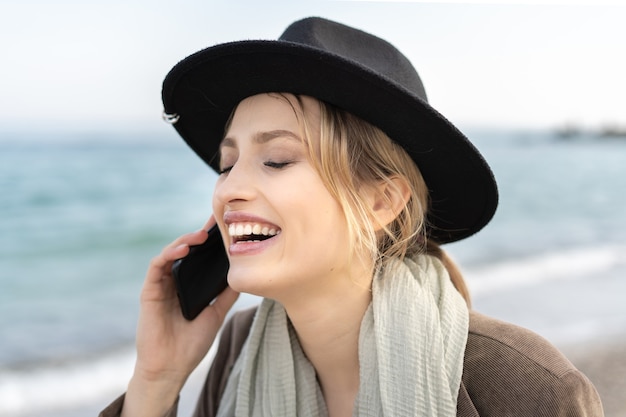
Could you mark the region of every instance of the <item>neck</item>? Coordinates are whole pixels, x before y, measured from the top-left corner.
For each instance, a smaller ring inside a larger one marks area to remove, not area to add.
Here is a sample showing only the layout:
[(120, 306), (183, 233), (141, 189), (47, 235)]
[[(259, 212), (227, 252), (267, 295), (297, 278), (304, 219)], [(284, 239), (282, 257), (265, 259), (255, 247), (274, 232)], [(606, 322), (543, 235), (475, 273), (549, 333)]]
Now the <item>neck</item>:
[(351, 415), (354, 402), (359, 389), (359, 369), (358, 346), (361, 322), (371, 300), (371, 271), (368, 280), (367, 286), (354, 283), (363, 281), (362, 276), (359, 281), (347, 279), (335, 281), (339, 283), (330, 291), (315, 295), (309, 294), (307, 298), (282, 302), (298, 336), (303, 351), (315, 369), (330, 415)]

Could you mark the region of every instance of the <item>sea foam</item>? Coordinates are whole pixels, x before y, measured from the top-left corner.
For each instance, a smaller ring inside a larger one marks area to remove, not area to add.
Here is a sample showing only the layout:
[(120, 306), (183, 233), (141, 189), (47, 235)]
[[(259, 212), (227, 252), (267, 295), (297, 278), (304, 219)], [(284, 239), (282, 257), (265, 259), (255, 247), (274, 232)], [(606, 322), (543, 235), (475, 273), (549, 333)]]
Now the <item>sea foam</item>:
[(124, 391), (133, 369), (135, 358), (135, 354), (132, 347), (88, 362), (78, 362), (60, 366), (49, 365), (36, 369), (4, 371), (0, 375), (0, 416), (19, 416), (67, 407), (93, 403), (107, 394), (118, 395)]
[(575, 279), (589, 276), (621, 266), (626, 266), (626, 246), (606, 246), (604, 247), (576, 248), (559, 252), (551, 251), (544, 254), (539, 254), (529, 257), (522, 257), (473, 268), (467, 268), (464, 272), (473, 295), (481, 296), (490, 293), (535, 285), (554, 280)]
[[(46, 415), (52, 410), (60, 410), (68, 408), (78, 408), (82, 405), (101, 403), (105, 405), (124, 392), (131, 376), (136, 356), (133, 348), (129, 347), (92, 360), (81, 360), (61, 365), (50, 365), (20, 370), (0, 370), (0, 415), (6, 417)], [(535, 256), (513, 259), (473, 268), (463, 268), (473, 296), (486, 297), (504, 291), (546, 283), (555, 280), (579, 279), (613, 269), (626, 267), (626, 246), (608, 246), (602, 247), (581, 248), (535, 255)], [(214, 352), (214, 346), (203, 362), (190, 378), (189, 382), (196, 387), (200, 385)], [(254, 297), (243, 294), (237, 304), (243, 309), (259, 301)], [(579, 321), (574, 329), (579, 332), (583, 330)]]

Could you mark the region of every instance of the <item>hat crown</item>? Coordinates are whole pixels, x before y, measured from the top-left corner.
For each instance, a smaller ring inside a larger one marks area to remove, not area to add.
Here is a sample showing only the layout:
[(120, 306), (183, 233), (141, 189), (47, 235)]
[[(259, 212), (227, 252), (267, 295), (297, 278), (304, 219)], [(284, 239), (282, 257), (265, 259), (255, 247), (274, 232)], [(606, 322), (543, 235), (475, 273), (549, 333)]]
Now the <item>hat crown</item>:
[(387, 78), (397, 85), (405, 89), (422, 100), (428, 102), (424, 86), (417, 72), (411, 63), (400, 51), (387, 41), (363, 31), (326, 19), (315, 17), (311, 17), (294, 22), (284, 31), (279, 40), (296, 43), (322, 50), (353, 62)]

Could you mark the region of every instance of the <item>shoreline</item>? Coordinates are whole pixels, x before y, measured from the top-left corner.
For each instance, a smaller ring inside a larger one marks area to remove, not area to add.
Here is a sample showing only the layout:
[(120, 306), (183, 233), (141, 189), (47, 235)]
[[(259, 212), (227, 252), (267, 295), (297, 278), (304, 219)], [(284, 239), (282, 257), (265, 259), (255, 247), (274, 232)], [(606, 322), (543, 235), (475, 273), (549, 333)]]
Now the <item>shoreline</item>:
[[(597, 389), (603, 404), (605, 417), (626, 417), (626, 400), (624, 396), (626, 389), (626, 334), (622, 334), (587, 340), (559, 346), (559, 350), (582, 372), (587, 376)], [(178, 416), (185, 417), (191, 416), (195, 407), (198, 394), (202, 386), (210, 362), (205, 359), (194, 372), (181, 392), (181, 397)], [(91, 416), (95, 417), (119, 394), (115, 394), (109, 398), (104, 398), (96, 403), (62, 410), (61, 409), (45, 412), (46, 417), (78, 417)], [(37, 414), (29, 414), (24, 417), (44, 417)]]
[(626, 333), (617, 337), (591, 340), (566, 346), (560, 349), (573, 364), (591, 380), (600, 396), (604, 407), (605, 417), (626, 417), (626, 400), (624, 396), (626, 392)]
[[(618, 336), (609, 338), (600, 338), (577, 342), (558, 347), (561, 351), (574, 365), (590, 379), (599, 393), (604, 407), (605, 417), (626, 417), (626, 402), (623, 397), (626, 390), (626, 333)], [(204, 361), (194, 372), (181, 392), (178, 416), (187, 417), (192, 415), (198, 395), (204, 381), (204, 377), (208, 369), (208, 361)], [(113, 401), (115, 397), (104, 399), (100, 403), (73, 409), (57, 410), (51, 414), (46, 412), (46, 417), (71, 417), (96, 416), (107, 404)], [(28, 417), (43, 417), (32, 415)]]

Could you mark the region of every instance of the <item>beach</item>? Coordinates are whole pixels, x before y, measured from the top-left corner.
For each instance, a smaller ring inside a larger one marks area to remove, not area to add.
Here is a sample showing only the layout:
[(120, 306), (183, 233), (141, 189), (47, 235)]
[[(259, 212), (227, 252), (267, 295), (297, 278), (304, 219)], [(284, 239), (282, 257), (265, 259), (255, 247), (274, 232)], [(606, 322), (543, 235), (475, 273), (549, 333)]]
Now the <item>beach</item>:
[[(606, 417), (626, 417), (626, 401), (624, 395), (626, 391), (626, 333), (602, 340), (559, 346), (561, 350), (575, 366), (589, 378), (596, 388), (602, 400)], [(192, 416), (198, 394), (200, 390), (210, 362), (210, 354), (192, 375), (182, 392), (179, 407), (179, 416)], [(95, 416), (116, 396), (112, 395), (109, 397), (101, 398), (88, 405), (74, 409), (65, 409), (55, 412), (45, 414), (46, 417), (74, 417)]]
[(582, 371), (592, 382), (598, 391), (602, 400), (606, 417), (626, 417), (626, 334), (602, 342), (598, 342), (575, 346), (566, 347), (562, 349), (576, 367)]
[[(626, 391), (626, 333), (606, 340), (598, 341), (590, 341), (583, 343), (561, 346), (561, 350), (575, 366), (589, 378), (596, 388), (602, 400), (606, 417), (626, 417), (626, 401), (624, 395)], [(206, 360), (199, 367), (190, 378), (181, 395), (179, 406), (179, 416), (191, 416), (210, 361)], [(76, 409), (66, 409), (56, 413), (46, 414), (47, 417), (73, 417), (96, 416), (115, 396), (107, 398), (102, 398), (92, 404)]]
[[(172, 131), (163, 134), (121, 135), (104, 132), (49, 135), (20, 133), (5, 134), (0, 141), (0, 331), (0, 416), (7, 417), (68, 417), (93, 415), (124, 391), (135, 363), (133, 344), (141, 285), (148, 261), (175, 237), (203, 226), (211, 211), (211, 194), (215, 177)], [(547, 132), (527, 132), (515, 130), (483, 130), (468, 133), (494, 170), (500, 191), (500, 204), (494, 220), (482, 231), (466, 240), (443, 247), (461, 267), (473, 297), (473, 306), (479, 312), (531, 329), (556, 345), (597, 386), (609, 417), (626, 417), (626, 303), (626, 193), (626, 143), (619, 141), (598, 141), (587, 137), (564, 143)], [(190, 416), (209, 361), (209, 356), (182, 393), (180, 416)], [(241, 308), (254, 302), (254, 298), (241, 297)]]

